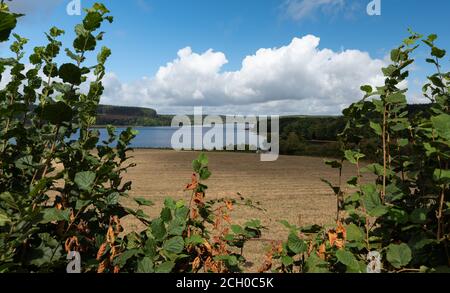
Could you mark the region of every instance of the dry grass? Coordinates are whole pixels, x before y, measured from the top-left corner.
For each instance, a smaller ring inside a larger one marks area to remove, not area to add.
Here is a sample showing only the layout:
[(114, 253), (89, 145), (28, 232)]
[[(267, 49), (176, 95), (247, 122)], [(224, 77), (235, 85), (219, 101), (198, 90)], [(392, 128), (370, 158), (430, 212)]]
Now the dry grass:
[[(324, 165), (323, 158), (281, 156), (277, 162), (260, 162), (258, 154), (232, 153), (227, 153), (209, 153), (210, 168), (214, 175), (206, 182), (209, 187), (207, 194), (207, 198), (222, 197), (232, 197), (239, 193), (245, 197), (261, 203), (261, 207), (267, 210), (267, 212), (246, 208), (236, 209), (233, 214), (233, 219), (237, 224), (249, 219), (260, 219), (268, 229), (263, 235), (263, 239), (286, 239), (286, 229), (277, 221), (286, 220), (296, 225), (323, 224), (329, 224), (334, 222), (336, 211), (336, 200), (328, 186), (320, 181), (322, 177), (334, 182), (338, 182), (338, 175), (336, 170)], [(125, 177), (133, 182), (133, 187), (130, 195), (136, 197), (145, 197), (153, 201), (156, 205), (145, 210), (152, 217), (157, 216), (160, 211), (165, 198), (170, 196), (177, 200), (182, 199), (188, 200), (190, 194), (183, 191), (184, 186), (189, 183), (192, 172), (191, 163), (199, 154), (195, 152), (181, 152), (157, 150), (135, 150), (133, 160), (137, 165)], [(245, 249), (244, 255), (254, 263), (251, 269), (263, 262), (264, 242), (251, 242)], [(131, 229), (141, 229), (139, 222), (130, 219), (125, 225)], [(350, 177), (353, 173), (353, 168), (344, 168), (344, 178)]]

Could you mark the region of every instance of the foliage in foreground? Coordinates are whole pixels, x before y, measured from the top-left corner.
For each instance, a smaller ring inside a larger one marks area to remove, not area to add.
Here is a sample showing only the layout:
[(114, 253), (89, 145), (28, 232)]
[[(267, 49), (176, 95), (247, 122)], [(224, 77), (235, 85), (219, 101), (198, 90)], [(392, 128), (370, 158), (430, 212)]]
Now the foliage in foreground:
[[(232, 225), (230, 214), (235, 206), (255, 206), (244, 198), (206, 200), (207, 186), (203, 183), (211, 176), (207, 158), (203, 155), (193, 162), (194, 175), (185, 189), (191, 193), (189, 203), (167, 199), (158, 219), (150, 219), (141, 208), (152, 203), (142, 198), (133, 199), (140, 207), (136, 210), (121, 205), (131, 187), (131, 182), (124, 182), (121, 174), (134, 165), (128, 162), (129, 143), (137, 133), (129, 129), (118, 135), (112, 127), (108, 127), (109, 139), (100, 143), (98, 131), (90, 129), (94, 124), (99, 101), (103, 91), (102, 80), (105, 73), (105, 63), (111, 52), (106, 48), (100, 49), (95, 66), (85, 66), (87, 55), (95, 50), (103, 35), (99, 30), (103, 22), (113, 20), (105, 6), (97, 4), (87, 11), (85, 19), (75, 29), (76, 36), (72, 48), (64, 50), (70, 62), (58, 66), (55, 61), (61, 52), (62, 45), (58, 38), (65, 32), (53, 27), (47, 35), (48, 44), (34, 49), (29, 58), (30, 66), (25, 66), (23, 48), (27, 40), (15, 34), (11, 49), (16, 57), (0, 59), (0, 78), (8, 69), (12, 78), (0, 92), (0, 272), (65, 272), (67, 252), (76, 251), (81, 254), (82, 272), (240, 272), (245, 261), (242, 250), (247, 240), (260, 237), (263, 228), (257, 219), (242, 225)], [(386, 77), (384, 86), (375, 89), (364, 85), (365, 98), (344, 111), (347, 124), (341, 138), (345, 151), (345, 159), (326, 163), (341, 172), (345, 161), (355, 165), (357, 173), (347, 181), (348, 188), (325, 181), (332, 187), (337, 199), (337, 225), (299, 227), (282, 222), (290, 231), (288, 239), (272, 246), (260, 271), (295, 272), (366, 272), (367, 256), (374, 251), (379, 251), (384, 271), (392, 272), (440, 270), (449, 266), (449, 233), (450, 133), (449, 96), (450, 74), (442, 72), (440, 62), (446, 52), (435, 46), (436, 36), (432, 35), (425, 39), (415, 33), (391, 53), (393, 64), (382, 70)], [(411, 115), (406, 104), (405, 90), (400, 85), (408, 76), (406, 68), (414, 62), (410, 57), (420, 39), (431, 48), (431, 57), (426, 61), (435, 65), (438, 72), (429, 77), (429, 83), (424, 86), (424, 93), (432, 103), (431, 107)], [(7, 41), (20, 15), (10, 13), (1, 1), (0, 14), (0, 41)], [(120, 220), (127, 216), (138, 218), (146, 228), (140, 232), (124, 233)], [(378, 157), (375, 163), (363, 167), (360, 160), (369, 155), (363, 143), (374, 136), (378, 147), (374, 152)], [(87, 83), (88, 91), (81, 90)]]
[[(104, 34), (99, 31), (103, 23), (114, 21), (103, 4), (94, 4), (86, 13), (84, 20), (75, 27), (75, 37), (72, 48), (66, 48), (65, 52), (70, 61), (59, 66), (55, 60), (61, 56), (62, 43), (58, 40), (65, 32), (55, 27), (47, 33), (48, 45), (35, 48), (29, 59), (31, 66), (25, 66), (23, 47), (28, 41), (14, 33), (11, 48), (15, 58), (0, 58), (0, 74), (10, 71), (11, 79), (0, 92), (0, 272), (65, 272), (67, 264), (67, 253), (80, 252), (82, 272), (209, 272), (222, 272), (239, 271), (243, 262), (242, 247), (248, 239), (260, 237), (262, 226), (258, 220), (250, 221), (243, 226), (231, 225), (230, 211), (236, 205), (253, 206), (243, 198), (205, 201), (206, 186), (201, 181), (209, 178), (208, 161), (204, 155), (194, 162), (192, 180), (186, 189), (193, 193), (189, 205), (167, 199), (159, 218), (151, 220), (142, 210), (141, 206), (150, 206), (151, 202), (142, 198), (134, 198), (140, 209), (134, 210), (121, 205), (132, 184), (123, 180), (122, 174), (135, 165), (128, 163), (129, 144), (137, 133), (130, 128), (118, 135), (113, 127), (108, 127), (109, 139), (99, 142), (99, 131), (92, 130), (103, 90), (102, 79), (105, 73), (105, 62), (112, 52), (104, 46), (98, 54), (96, 65), (85, 65), (89, 54), (95, 51)], [(2, 1), (0, 9), (0, 41), (7, 41), (20, 15), (10, 13)], [(127, 216), (134, 216), (146, 225), (144, 232), (124, 234), (120, 220)], [(82, 90), (87, 83), (88, 91)]]
[[(342, 161), (330, 161), (326, 163), (341, 173), (345, 162), (356, 166), (356, 175), (347, 181), (346, 189), (341, 175), (338, 186), (324, 180), (334, 191), (337, 201), (337, 225), (326, 227), (297, 227), (284, 223), (291, 231), (288, 241), (274, 247), (268, 252), (264, 271), (272, 268), (272, 259), (281, 260), (281, 265), (274, 270), (285, 272), (366, 272), (369, 261), (369, 270), (389, 272), (417, 272), (448, 271), (450, 266), (449, 238), (450, 190), (450, 109), (450, 73), (442, 72), (441, 62), (447, 52), (435, 46), (437, 35), (431, 35), (426, 38), (411, 31), (411, 36), (391, 52), (392, 64), (382, 70), (385, 76), (385, 85), (374, 89), (370, 85), (361, 88), (366, 94), (364, 98), (344, 111), (347, 124), (340, 138), (345, 155)], [(431, 49), (431, 56), (426, 61), (436, 67), (437, 73), (428, 77), (428, 83), (423, 86), (424, 95), (430, 100), (431, 106), (413, 114), (409, 113), (405, 95), (407, 91), (402, 84), (408, 76), (407, 67), (415, 62), (410, 56), (416, 49), (419, 40)], [(363, 141), (375, 137), (376, 148), (373, 153), (364, 153)], [(360, 163), (362, 159), (376, 154), (376, 161), (368, 165)], [(376, 259), (367, 259), (369, 254), (375, 258), (379, 257), (374, 252), (378, 252), (383, 267), (377, 267)]]
[[(0, 200), (0, 272), (19, 271), (38, 272), (65, 271), (66, 251), (76, 246), (83, 253), (86, 269), (96, 267), (95, 258), (98, 243), (106, 233), (110, 224), (128, 213), (118, 200), (126, 195), (132, 183), (122, 181), (121, 174), (133, 165), (126, 165), (129, 141), (136, 135), (130, 128), (117, 136), (113, 128), (107, 129), (110, 135), (108, 141), (99, 142), (99, 133), (89, 129), (95, 122), (95, 112), (103, 91), (102, 79), (105, 73), (105, 63), (111, 52), (105, 46), (99, 51), (96, 65), (85, 65), (87, 55), (95, 50), (97, 45), (102, 39), (103, 33), (98, 31), (104, 21), (113, 22), (109, 12), (103, 5), (97, 4), (88, 10), (84, 21), (75, 28), (75, 37), (72, 48), (66, 48), (65, 52), (70, 61), (59, 66), (55, 60), (61, 55), (62, 43), (58, 40), (64, 32), (54, 26), (47, 34), (48, 45), (35, 48), (29, 58), (29, 66), (21, 62), (25, 54), (22, 49), (28, 40), (14, 33), (11, 50), (14, 54), (13, 58), (0, 59), (0, 71), (2, 75), (9, 69), (11, 79), (0, 92)], [(1, 4), (1, 41), (5, 41), (14, 27), (18, 16), (9, 12), (6, 4)], [(81, 84), (88, 84), (88, 90), (83, 94), (80, 89)]]

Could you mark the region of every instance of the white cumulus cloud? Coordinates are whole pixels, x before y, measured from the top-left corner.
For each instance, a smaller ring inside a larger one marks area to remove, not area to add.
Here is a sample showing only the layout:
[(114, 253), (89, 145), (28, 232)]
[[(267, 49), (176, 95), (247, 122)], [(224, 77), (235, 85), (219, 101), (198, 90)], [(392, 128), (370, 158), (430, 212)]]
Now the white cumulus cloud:
[(224, 53), (211, 50), (201, 53), (196, 53), (189, 47), (180, 50), (176, 59), (161, 67), (153, 77), (146, 77), (130, 83), (122, 83), (116, 74), (110, 72), (105, 79), (106, 90), (102, 102), (107, 104), (148, 106), (167, 113), (178, 113), (188, 109), (192, 113), (192, 106), (204, 106), (208, 112), (227, 114), (244, 113), (259, 114), (339, 114), (341, 110), (361, 97), (360, 85), (365, 84), (379, 85), (383, 83), (381, 68), (385, 64), (383, 60), (371, 58), (368, 53), (357, 50), (348, 50), (340, 52), (319, 48), (320, 39), (312, 34), (299, 38), (295, 38), (285, 47), (260, 49), (254, 55), (248, 56), (242, 61), (242, 66), (239, 70), (223, 72), (222, 68), (228, 61)]

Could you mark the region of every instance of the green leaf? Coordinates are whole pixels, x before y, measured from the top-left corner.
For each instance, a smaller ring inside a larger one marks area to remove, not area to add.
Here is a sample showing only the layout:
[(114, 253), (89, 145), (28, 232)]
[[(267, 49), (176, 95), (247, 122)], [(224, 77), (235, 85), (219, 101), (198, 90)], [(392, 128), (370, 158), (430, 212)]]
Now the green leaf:
[(449, 183), (450, 181), (450, 170), (436, 169), (433, 174), (433, 179), (436, 181), (440, 183)]
[(340, 262), (348, 267), (353, 270), (359, 268), (359, 264), (357, 260), (353, 254), (351, 252), (341, 249), (336, 252), (336, 256), (339, 262)]
[(446, 55), (446, 51), (442, 49), (436, 48), (438, 47), (433, 47), (432, 50), (431, 55), (436, 57), (440, 59), (441, 58), (442, 58)]
[(301, 240), (296, 234), (292, 233), (291, 232), (288, 238), (288, 247), (293, 253), (297, 254), (302, 253), (307, 251), (307, 246), (305, 242), (306, 241)]
[(375, 185), (373, 184), (367, 184), (361, 186), (361, 190), (363, 191), (363, 197), (364, 205), (369, 215), (376, 217), (380, 217), (388, 212), (388, 208), (382, 204), (379, 192), (377, 190)]
[(80, 85), (81, 83), (81, 71), (76, 65), (69, 63), (67, 63), (62, 65), (59, 69), (59, 76), (64, 82), (69, 83), (75, 85)]
[(398, 244), (390, 244), (387, 249), (387, 259), (392, 266), (398, 269), (404, 267), (409, 264), (412, 258), (411, 250), (407, 244), (401, 243), (403, 244), (396, 245)]
[(429, 143), (424, 143), (423, 145), (426, 151), (426, 155), (429, 156), (430, 156), (438, 152), (438, 149), (430, 145), (432, 144)]
[(404, 138), (401, 138), (400, 140), (399, 138), (397, 142), (400, 147), (404, 147), (408, 145), (409, 144), (409, 140)]
[(0, 12), (0, 42), (2, 42), (8, 40), (10, 35), (12, 31), (16, 26), (17, 22), (17, 16), (13, 14), (5, 12)]
[(199, 173), (201, 168), (202, 167), (200, 162), (197, 160), (193, 160), (192, 165), (194, 172)]
[(225, 241), (229, 242), (234, 244), (235, 240), (235, 236), (232, 234), (226, 234), (224, 237)]
[(105, 203), (108, 205), (116, 205), (119, 201), (120, 194), (118, 192), (114, 192), (110, 194), (105, 198)]
[(54, 208), (47, 208), (42, 211), (39, 216), (39, 223), (42, 224), (46, 224), (52, 222), (65, 221), (69, 221), (70, 215), (70, 211), (68, 210), (61, 210)]
[(28, 255), (28, 262), (32, 265), (39, 267), (41, 267), (47, 264), (50, 264), (52, 260), (57, 260), (61, 258), (63, 254), (63, 249), (59, 242), (53, 238), (49, 233), (43, 233), (38, 235), (41, 239), (41, 242), (39, 246), (31, 249)]
[(61, 30), (56, 27), (52, 27), (50, 30), (50, 35), (55, 38), (60, 36), (65, 33), (64, 30)]
[(145, 243), (144, 247), (143, 248), (145, 255), (153, 258), (157, 253), (157, 245), (154, 239), (152, 238), (148, 238)]
[(365, 155), (358, 152), (357, 152), (350, 150), (346, 150), (344, 154), (346, 159), (351, 163), (353, 164), (357, 164), (359, 161), (361, 159), (365, 157)]
[(204, 239), (199, 235), (191, 235), (190, 237), (185, 239), (185, 241), (186, 245), (199, 245), (204, 243)]
[(93, 7), (91, 8), (95, 11), (99, 11), (103, 14), (109, 13), (110, 12), (106, 7), (104, 4), (100, 3), (96, 3), (98, 2), (94, 3)]
[(428, 63), (435, 65), (435, 66), (438, 65), (438, 64), (435, 59), (427, 58), (426, 61)]
[(11, 222), (11, 221), (5, 213), (2, 212), (4, 211), (0, 211), (0, 227), (2, 227)]
[(83, 25), (86, 30), (91, 31), (95, 30), (99, 28), (103, 19), (102, 15), (98, 12), (89, 12), (85, 17), (85, 18), (83, 21)]
[(284, 220), (279, 220), (281, 221), (277, 221), (285, 227), (290, 230), (297, 231), (298, 229), (298, 227), (289, 223), (288, 221)]
[[(375, 184), (369, 183), (361, 186), (361, 189), (362, 193), (366, 195), (371, 194), (378, 194), (377, 188)], [(381, 199), (379, 202), (381, 203)]]
[(244, 224), (249, 228), (257, 229), (261, 228), (261, 221), (257, 219), (253, 219), (253, 220), (248, 221)]
[(58, 70), (57, 65), (56, 63), (52, 63), (50, 64), (46, 64), (43, 69), (43, 72), (46, 76), (51, 77), (57, 77), (58, 75)]
[(175, 263), (172, 261), (166, 261), (168, 262), (164, 262), (156, 267), (156, 273), (170, 273), (175, 266)]
[(395, 62), (399, 62), (400, 61), (401, 51), (400, 49), (395, 49), (391, 51), (391, 61)]
[(289, 256), (282, 256), (281, 260), (283, 265), (285, 266), (289, 266), (293, 264), (294, 262), (293, 258)]
[(138, 261), (137, 268), (137, 273), (154, 273), (154, 264), (151, 258), (149, 257), (144, 257)]
[(85, 191), (89, 191), (92, 189), (94, 182), (96, 178), (96, 174), (94, 172), (90, 171), (86, 171), (84, 172), (80, 172), (75, 175), (75, 177), (74, 181), (81, 190)]
[(136, 232), (132, 232), (127, 235), (126, 236), (126, 248), (129, 249), (138, 249), (140, 246), (141, 245), (140, 241), (140, 237)]
[(199, 159), (197, 159), (199, 163), (203, 166), (207, 166), (208, 164), (208, 159), (206, 155), (207, 154), (201, 153), (198, 158)]
[(380, 206), (377, 206), (368, 211), (369, 215), (373, 217), (380, 217), (384, 215), (389, 211), (388, 207), (382, 205), (378, 205)]
[(49, 104), (44, 106), (42, 113), (42, 119), (43, 119), (53, 124), (58, 125), (62, 123), (63, 122), (68, 122), (72, 120), (73, 116), (73, 112), (70, 106), (69, 106), (65, 103), (61, 101), (54, 104)]
[(389, 211), (388, 219), (392, 220), (400, 224), (404, 224), (408, 222), (409, 218), (409, 215), (404, 210), (396, 208), (390, 208)]
[(389, 65), (388, 67), (384, 68), (382, 68), (382, 71), (384, 75), (388, 77), (388, 76), (392, 76), (397, 69), (394, 65)]
[(358, 183), (358, 177), (356, 176), (354, 176), (350, 178), (347, 182), (347, 184), (351, 187), (356, 187)]
[(176, 208), (176, 202), (171, 198), (166, 198), (164, 202), (164, 206), (170, 209), (171, 210), (177, 209)]
[(42, 179), (38, 181), (35, 185), (30, 187), (30, 196), (33, 197), (37, 196), (37, 195), (46, 190), (47, 185), (52, 183), (52, 179), (48, 178), (42, 178)]
[(210, 177), (212, 173), (209, 171), (207, 167), (205, 167), (200, 169), (200, 179), (202, 180), (206, 180), (210, 178), (208, 177)]
[(334, 169), (338, 169), (342, 168), (342, 163), (338, 161), (334, 160), (332, 161), (328, 160), (324, 162), (326, 163), (325, 164), (329, 166)]
[(9, 192), (5, 192), (0, 194), (0, 198), (4, 204), (8, 207), (12, 208), (16, 210), (19, 210), (19, 208), (15, 200), (15, 197)]
[(319, 233), (322, 229), (322, 227), (316, 224), (314, 224), (312, 225), (302, 226), (300, 229), (301, 232), (306, 233), (315, 233), (313, 234)]
[(233, 233), (238, 234), (243, 234), (244, 232), (244, 231), (241, 226), (237, 225), (233, 225), (232, 224), (231, 229), (233, 232)]
[(411, 213), (410, 218), (411, 222), (418, 224), (423, 224), (427, 222), (427, 218), (428, 210), (423, 208), (419, 208), (417, 209), (416, 209)]
[(152, 220), (151, 227), (152, 233), (154, 237), (158, 240), (162, 240), (166, 234), (166, 229), (164, 223), (162, 219), (157, 219), (153, 221)]
[(224, 261), (228, 267), (234, 267), (238, 265), (238, 260), (236, 256), (234, 255), (219, 255), (214, 257), (214, 260), (219, 261)]
[(358, 263), (358, 267), (348, 267), (347, 265), (347, 273), (367, 273), (367, 266), (365, 261), (359, 261)]
[(163, 221), (167, 223), (171, 221), (172, 219), (172, 213), (170, 208), (166, 207), (161, 210), (160, 217)]
[(434, 128), (435, 128), (438, 135), (446, 140), (448, 145), (450, 145), (450, 115), (446, 114), (441, 114), (441, 115), (433, 117), (431, 119)]
[(110, 49), (106, 47), (102, 47), (101, 52), (98, 54), (97, 59), (98, 63), (100, 64), (104, 64), (109, 56), (111, 55), (111, 51)]
[(335, 195), (339, 195), (341, 192), (341, 188), (339, 186), (335, 186), (329, 181), (325, 179), (321, 178), (321, 181), (328, 185), (333, 191)]
[(328, 267), (328, 263), (319, 258), (315, 253), (312, 253), (308, 259), (306, 261), (306, 271), (310, 273), (327, 273), (329, 272)]
[(345, 202), (348, 203), (352, 203), (359, 202), (361, 198), (361, 196), (359, 192), (356, 192), (349, 195), (349, 196), (345, 198)]
[(180, 236), (176, 236), (174, 237), (169, 239), (165, 241), (163, 245), (163, 249), (167, 250), (169, 252), (173, 253), (178, 254), (182, 252), (184, 248), (184, 241), (182, 237)]
[(73, 47), (78, 51), (76, 52), (92, 51), (95, 49), (96, 45), (96, 40), (94, 36), (91, 34), (89, 33), (85, 35), (81, 35), (81, 33), (74, 41)]
[(168, 234), (172, 236), (181, 236), (183, 233), (186, 227), (186, 219), (180, 218), (174, 218), (169, 224), (167, 230)]
[(406, 102), (406, 96), (402, 93), (395, 93), (386, 97), (386, 102), (392, 104), (405, 104)]
[(428, 41), (432, 43), (436, 40), (437, 40), (438, 36), (435, 34), (430, 34), (427, 39)]
[(76, 202), (75, 210), (79, 210), (91, 204), (91, 200), (86, 200), (78, 199)]
[(140, 249), (131, 249), (127, 250), (114, 259), (113, 263), (114, 265), (118, 265), (121, 268), (125, 266), (129, 259), (130, 259), (133, 257), (138, 255), (141, 251)]
[(428, 273), (433, 271), (429, 268), (425, 266), (420, 266), (420, 270), (419, 268), (420, 273)]
[(436, 75), (429, 76), (428, 78), (436, 87), (440, 87), (444, 88), (445, 86), (443, 82), (443, 81), (439, 75), (435, 74)]
[(368, 85), (363, 85), (365, 86), (361, 86), (361, 90), (365, 92), (367, 93), (365, 94), (370, 94), (374, 91), (373, 90), (372, 86)]
[(141, 206), (153, 206), (154, 204), (153, 202), (149, 200), (142, 197), (137, 197), (133, 199), (135, 200), (134, 201)]
[[(400, 122), (395, 124), (391, 126), (391, 129), (394, 131), (398, 132), (406, 130), (410, 125), (406, 122), (402, 121)], [(401, 142), (399, 140), (399, 146)]]
[(347, 235), (347, 239), (348, 241), (352, 241), (359, 242), (364, 241), (364, 234), (361, 228), (352, 223), (346, 226)]
[(175, 212), (175, 217), (178, 218), (185, 220), (187, 217), (189, 213), (189, 208), (183, 205), (183, 206), (176, 209)]
[[(383, 170), (383, 166), (379, 164), (375, 163), (367, 165), (367, 166), (361, 170), (364, 172), (366, 172), (368, 171), (373, 173), (378, 176), (382, 176), (384, 172)], [(388, 175), (392, 174), (391, 173), (388, 169)]]
[(378, 123), (377, 123), (370, 121), (370, 127), (374, 130), (376, 134), (381, 136), (382, 134), (382, 128), (380, 124)]
[(408, 243), (408, 246), (414, 251), (420, 250), (427, 246), (431, 244), (437, 244), (438, 242), (439, 241), (435, 239), (431, 239), (426, 236), (418, 233), (416, 237), (413, 236)]
[(28, 155), (28, 156), (23, 157), (17, 160), (15, 163), (16, 168), (23, 170), (28, 169), (28, 168), (33, 166), (33, 157), (32, 155)]

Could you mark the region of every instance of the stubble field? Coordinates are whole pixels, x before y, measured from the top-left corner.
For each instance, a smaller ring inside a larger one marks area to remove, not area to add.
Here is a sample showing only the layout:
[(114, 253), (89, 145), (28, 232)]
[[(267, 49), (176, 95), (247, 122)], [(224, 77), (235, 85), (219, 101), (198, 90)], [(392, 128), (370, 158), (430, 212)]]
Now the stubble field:
[[(261, 162), (258, 154), (224, 152), (222, 153), (208, 153), (210, 170), (214, 173), (206, 183), (208, 185), (207, 198), (235, 197), (239, 194), (261, 204), (259, 206), (267, 211), (261, 211), (245, 207), (236, 207), (232, 213), (233, 222), (240, 224), (250, 219), (260, 219), (263, 225), (267, 227), (262, 236), (262, 240), (250, 242), (245, 248), (244, 255), (249, 261), (249, 271), (254, 270), (263, 260), (262, 256), (265, 247), (273, 240), (285, 239), (287, 235), (286, 228), (279, 223), (280, 220), (286, 220), (293, 224), (299, 225), (322, 224), (332, 224), (336, 215), (336, 200), (329, 187), (319, 179), (324, 178), (334, 183), (338, 182), (338, 173), (324, 164), (324, 158), (280, 156), (276, 162)], [(156, 203), (152, 207), (145, 209), (146, 213), (153, 217), (158, 215), (166, 197), (188, 201), (190, 197), (189, 192), (184, 192), (184, 187), (189, 183), (192, 172), (191, 163), (200, 153), (194, 152), (180, 152), (160, 150), (135, 150), (132, 161), (138, 166), (131, 169), (124, 179), (133, 181), (131, 197), (145, 197)], [(137, 230), (142, 228), (137, 220), (129, 219), (125, 223), (126, 228)], [(344, 170), (344, 179), (353, 175), (353, 170), (349, 165)], [(133, 206), (132, 200), (125, 202), (128, 206)]]

